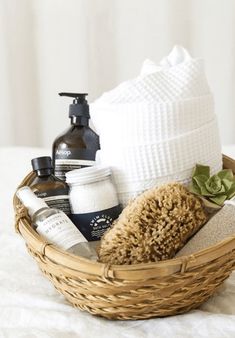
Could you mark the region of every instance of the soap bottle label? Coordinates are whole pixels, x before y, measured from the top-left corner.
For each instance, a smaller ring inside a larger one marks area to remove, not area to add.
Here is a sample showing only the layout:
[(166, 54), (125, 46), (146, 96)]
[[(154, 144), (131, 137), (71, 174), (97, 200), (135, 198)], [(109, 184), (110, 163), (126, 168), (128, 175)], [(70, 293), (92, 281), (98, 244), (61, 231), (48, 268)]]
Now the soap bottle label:
[(88, 241), (95, 241), (99, 240), (106, 231), (111, 225), (115, 219), (117, 219), (122, 209), (120, 204), (111, 208), (95, 212), (90, 213), (78, 214), (71, 214), (70, 217), (73, 222)]
[(40, 192), (36, 190), (34, 190), (34, 192), (37, 196), (38, 197), (42, 198), (47, 204), (50, 208), (54, 208), (57, 209), (62, 210), (65, 214), (70, 215), (71, 212), (69, 200), (68, 191), (67, 189), (57, 189), (55, 190), (49, 190), (42, 192)]
[(69, 171), (76, 169), (78, 169), (89, 166), (93, 166), (95, 163), (96, 149), (95, 151), (87, 149), (68, 149), (66, 150), (57, 150), (55, 153), (55, 176), (64, 181), (66, 180), (66, 178), (65, 174)]
[(78, 160), (60, 159), (56, 159), (55, 162), (55, 176), (64, 181), (66, 180), (66, 178), (65, 174), (71, 170), (83, 168), (89, 166), (93, 166), (95, 163), (95, 161), (91, 160)]
[(71, 221), (63, 212), (52, 215), (45, 219), (37, 222), (38, 227), (36, 229), (38, 233), (46, 238), (50, 242), (65, 250), (66, 250), (79, 243), (83, 242), (87, 242), (86, 238), (82, 235)]

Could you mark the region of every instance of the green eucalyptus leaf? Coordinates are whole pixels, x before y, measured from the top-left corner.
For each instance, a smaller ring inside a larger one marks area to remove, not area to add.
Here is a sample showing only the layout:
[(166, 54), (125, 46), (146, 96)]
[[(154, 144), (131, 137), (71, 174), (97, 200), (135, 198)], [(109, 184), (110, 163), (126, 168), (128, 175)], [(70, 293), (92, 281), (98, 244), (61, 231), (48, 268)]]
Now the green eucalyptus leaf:
[(233, 181), (234, 178), (233, 173), (231, 169), (225, 169), (223, 170), (222, 170), (218, 173), (217, 174), (221, 180), (226, 179), (230, 181)]
[(200, 187), (200, 186), (204, 186), (206, 181), (209, 179), (204, 175), (198, 175), (193, 177), (193, 181)]
[(203, 175), (199, 175), (192, 178), (194, 189), (195, 187), (195, 190), (199, 189), (200, 190), (200, 194), (202, 195), (209, 196), (213, 196), (213, 194), (209, 193), (206, 188), (205, 185), (206, 180), (207, 182), (207, 177)]
[(223, 184), (220, 190), (216, 195), (226, 194), (226, 190), (227, 191), (225, 187), (224, 188)]
[(221, 190), (222, 186), (222, 182), (220, 178), (216, 175), (214, 175), (208, 179), (205, 183), (205, 186), (209, 193), (214, 194), (212, 195), (219, 193)]
[(201, 195), (201, 191), (197, 184), (195, 183), (194, 185), (193, 182), (192, 182), (189, 187), (189, 191), (195, 194), (200, 195)]
[(225, 190), (225, 191), (229, 191), (233, 184), (233, 181), (226, 179), (222, 179), (222, 185), (224, 186)]
[(227, 199), (231, 199), (235, 194), (235, 181), (227, 192)]
[(205, 207), (211, 209), (215, 209), (217, 210), (221, 208), (222, 207), (217, 204), (205, 198), (206, 197), (199, 196), (199, 197), (202, 201)]
[(190, 188), (190, 191), (198, 195), (204, 202), (204, 204), (206, 200), (208, 205), (217, 206), (222, 206), (226, 199), (230, 199), (235, 196), (235, 177), (231, 169), (225, 169), (210, 177), (210, 167), (198, 164), (197, 164), (193, 172), (192, 180)]
[(219, 196), (212, 197), (208, 198), (211, 199), (209, 200), (217, 204), (218, 205), (222, 205), (227, 198), (227, 196), (225, 195), (221, 195)]
[(228, 200), (233, 198), (235, 195), (235, 191), (233, 191), (233, 192), (229, 194), (229, 197), (227, 194), (227, 198)]
[(208, 191), (206, 187), (207, 186), (204, 186), (200, 188), (201, 190), (201, 195), (204, 196), (208, 197), (212, 197), (215, 195), (209, 192)]
[(226, 188), (222, 185), (224, 184), (221, 184), (221, 188), (218, 192), (213, 195), (215, 195), (218, 196), (216, 195), (226, 194)]
[(196, 164), (195, 168), (194, 169), (192, 177), (200, 175), (206, 176), (207, 178), (207, 180), (210, 176), (210, 168), (209, 166), (199, 165), (201, 164)]

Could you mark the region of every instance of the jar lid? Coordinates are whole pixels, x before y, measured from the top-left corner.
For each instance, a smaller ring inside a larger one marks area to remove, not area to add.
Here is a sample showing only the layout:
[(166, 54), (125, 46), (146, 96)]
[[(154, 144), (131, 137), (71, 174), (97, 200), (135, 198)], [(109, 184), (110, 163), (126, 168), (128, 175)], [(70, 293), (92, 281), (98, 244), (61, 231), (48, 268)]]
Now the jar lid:
[(66, 173), (66, 182), (69, 184), (83, 185), (84, 184), (93, 183), (102, 180), (111, 175), (111, 170), (109, 167), (105, 167), (100, 165), (95, 165), (97, 166), (92, 166), (73, 170)]

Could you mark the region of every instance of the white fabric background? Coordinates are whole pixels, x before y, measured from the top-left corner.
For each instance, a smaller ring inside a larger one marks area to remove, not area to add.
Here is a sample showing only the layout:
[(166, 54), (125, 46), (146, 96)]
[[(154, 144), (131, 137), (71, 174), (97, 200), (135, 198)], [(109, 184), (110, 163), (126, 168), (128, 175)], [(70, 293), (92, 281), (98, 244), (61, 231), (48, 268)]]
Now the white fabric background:
[(205, 58), (206, 71), (211, 88), (214, 93), (223, 145), (235, 142), (235, 39), (234, 35), (235, 23), (235, 0), (73, 0), (0, 0), (0, 145), (27, 145), (36, 146), (43, 145), (49, 147), (56, 135), (66, 128), (69, 122), (67, 114), (69, 99), (56, 96), (59, 91), (89, 91), (89, 101), (115, 86), (121, 81), (137, 75), (144, 59), (148, 58), (158, 61), (169, 52), (174, 44), (181, 44), (188, 48), (191, 54)]

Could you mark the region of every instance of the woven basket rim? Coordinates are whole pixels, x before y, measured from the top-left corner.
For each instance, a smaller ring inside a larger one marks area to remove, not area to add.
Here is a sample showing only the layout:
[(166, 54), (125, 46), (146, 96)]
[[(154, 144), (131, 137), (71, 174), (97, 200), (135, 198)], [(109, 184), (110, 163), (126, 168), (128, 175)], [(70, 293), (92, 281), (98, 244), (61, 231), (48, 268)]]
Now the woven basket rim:
[[(235, 246), (235, 235), (227, 238), (220, 242), (196, 253), (191, 255), (174, 258), (167, 260), (155, 262), (134, 264), (130, 265), (110, 265), (90, 260), (67, 252), (43, 240), (30, 225), (28, 221), (21, 219), (19, 226), (19, 231), (20, 233), (27, 243), (31, 243), (35, 250), (47, 257), (48, 259), (56, 264), (62, 265), (71, 269), (86, 273), (103, 276), (104, 272), (103, 270), (108, 268), (107, 277), (113, 277), (119, 275), (123, 277), (126, 273), (130, 273), (131, 281), (135, 275), (135, 272), (138, 272), (138, 277), (140, 271), (144, 271), (144, 275), (147, 271), (151, 271), (154, 277), (161, 277), (173, 274), (171, 273), (181, 272), (195, 268), (230, 252)], [(93, 269), (96, 265), (97, 269)], [(124, 279), (130, 279), (126, 277), (126, 275)]]
[[(105, 278), (115, 278), (129, 280), (136, 280), (143, 279), (147, 272), (149, 278), (159, 278), (170, 275), (174, 273), (181, 273), (187, 270), (192, 270), (196, 268), (231, 252), (235, 247), (235, 234), (216, 244), (193, 254), (162, 261), (129, 265), (111, 265), (93, 261), (67, 252), (58, 248), (50, 243), (46, 242), (33, 228), (30, 223), (28, 217), (25, 215), (17, 222), (18, 230), (26, 242), (28, 247), (32, 247), (38, 253), (46, 257), (46, 259), (55, 265), (62, 266), (74, 272), (77, 271), (82, 272), (86, 274), (104, 277)], [(35, 174), (31, 171), (24, 179), (21, 183), (18, 188), (29, 183)], [(18, 214), (18, 206), (21, 204), (15, 193), (13, 200), (13, 203), (16, 215)], [(235, 161), (224, 155), (223, 158), (224, 162), (229, 162), (229, 167), (233, 166), (232, 170), (235, 171)]]

